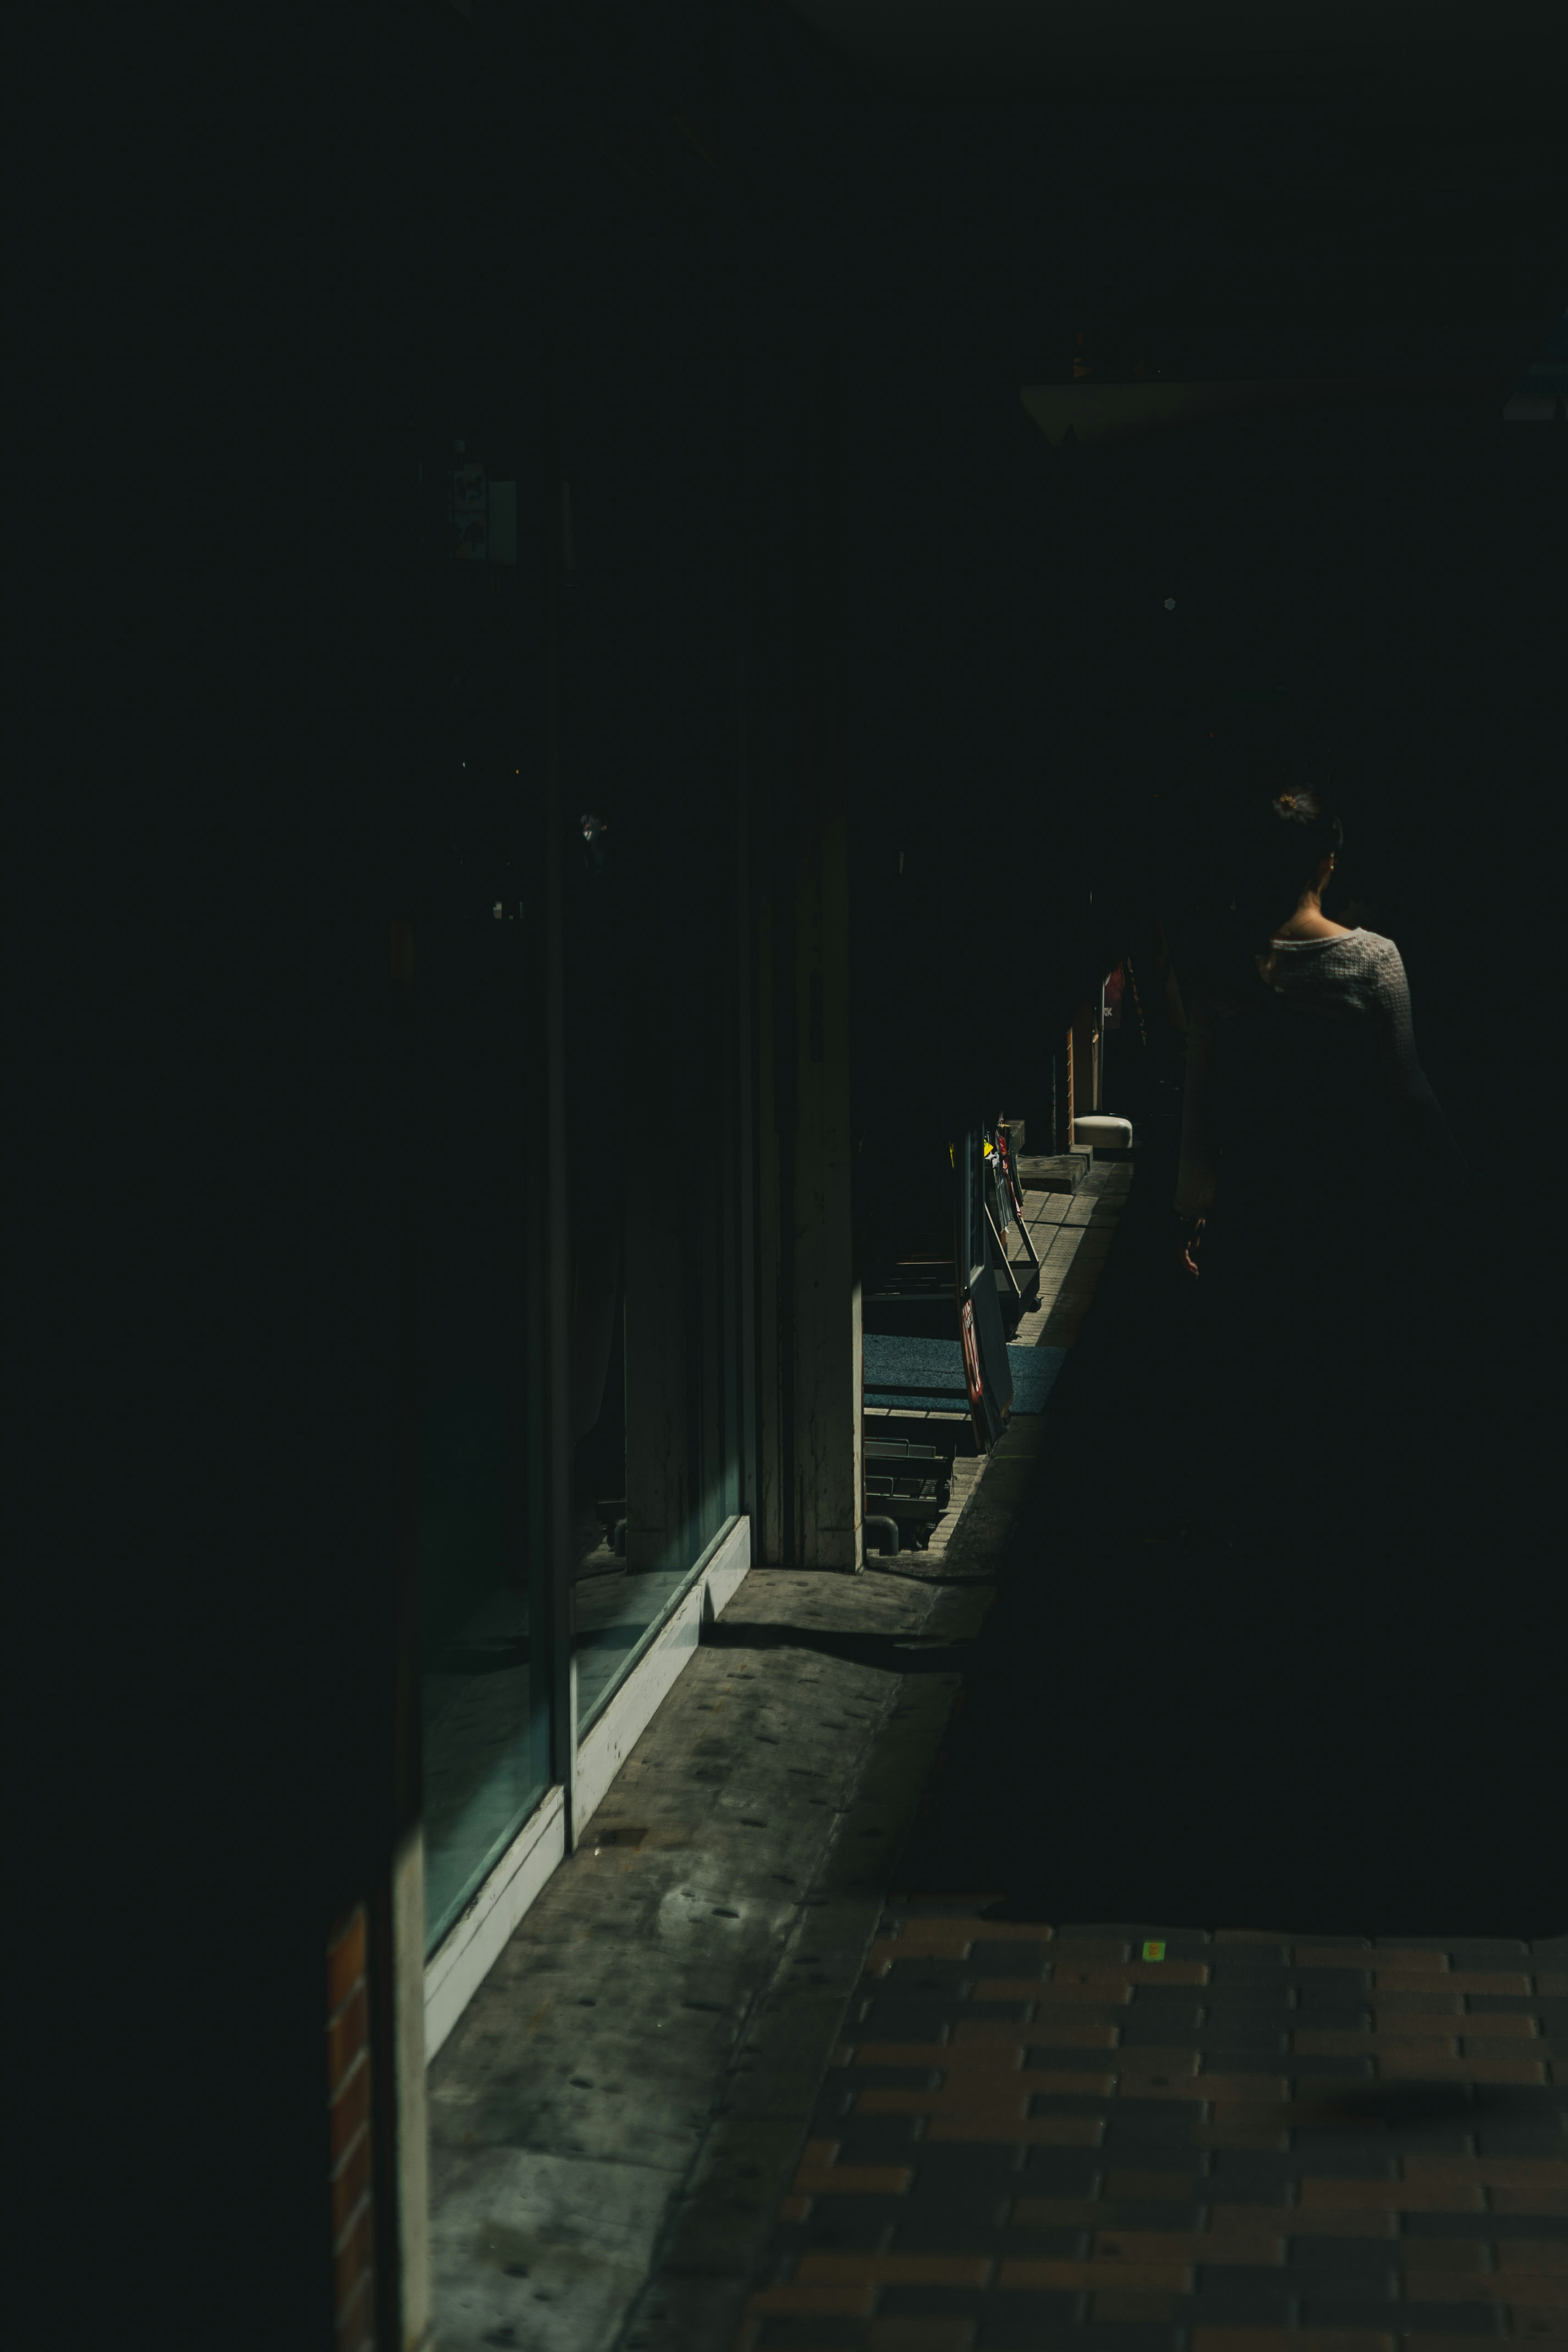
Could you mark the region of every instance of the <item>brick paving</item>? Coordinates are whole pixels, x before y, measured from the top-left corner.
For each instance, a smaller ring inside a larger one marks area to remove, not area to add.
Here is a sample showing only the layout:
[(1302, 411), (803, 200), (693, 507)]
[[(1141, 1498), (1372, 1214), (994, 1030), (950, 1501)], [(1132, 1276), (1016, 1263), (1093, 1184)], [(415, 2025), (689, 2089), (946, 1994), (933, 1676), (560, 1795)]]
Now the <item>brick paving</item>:
[[(1509, 1647), (1507, 1705), (1477, 1675), (1501, 1571), (1472, 1541), (1454, 1558), (1488, 1559), (1487, 1607), (1430, 1546), (1375, 1618), (1359, 1589), (1341, 1642), (1324, 1601), (1360, 1573), (1275, 1535), (1247, 1556), (1216, 1519), (1187, 1324), (1159, 1306), (1166, 1233), (1120, 1172), (1067, 1213), (1031, 1337), (1072, 1349), (1046, 1415), (1010, 1427), (924, 1573), (902, 1554), (890, 1578), (751, 1577), (622, 1773), (617, 1799), (650, 1827), (633, 1853), (571, 1858), (517, 1937), (434, 2074), (437, 2164), (483, 2160), (485, 2202), (436, 2233), (450, 2276), (441, 2344), (527, 2343), (586, 2352), (789, 2352), (791, 2346), (944, 2352), (1462, 2352), (1466, 2341), (1568, 2338), (1568, 2149), (1555, 2045), (1568, 2039), (1568, 1968), (1552, 1806), (1564, 1780), (1544, 1644)], [(1322, 1622), (1322, 1736), (1303, 1766), (1290, 1741), (1291, 1577)], [(1396, 1661), (1362, 1731), (1342, 1685), (1338, 1653)], [(553, 2021), (533, 1998), (547, 1941), (549, 1964), (581, 1986)], [(1304, 1768), (1323, 1778), (1339, 1742), (1345, 1757), (1318, 1812), (1291, 1813)], [(805, 1738), (843, 1780), (833, 1811), (799, 1765)], [(709, 1920), (695, 1943), (689, 1893), (699, 1882)]]
[(1461, 2352), (1465, 2340), (1568, 2341), (1568, 2145), (1558, 2041), (1568, 2044), (1568, 1937), (1545, 1944), (1303, 1938), (1256, 1931), (1205, 1934), (1135, 1925), (1061, 1927), (977, 1916), (976, 1904), (894, 1902), (871, 1947), (780, 2216), (766, 2282), (750, 2299), (736, 2352), (862, 2346), (869, 2352), (1013, 2352), (1043, 2346), (1129, 2352)]
[[(735, 2343), (737, 2352), (845, 2347), (889, 2352), (1461, 2352), (1468, 2342), (1568, 2343), (1568, 1959), (1549, 1822), (1559, 1709), (1522, 1679), (1504, 1709), (1478, 1674), (1477, 1611), (1454, 1607), (1472, 1549), (1412, 1539), (1413, 1565), (1365, 1552), (1388, 1593), (1357, 1588), (1336, 1626), (1333, 1545), (1228, 1547), (1183, 1396), (1194, 1380), (1185, 1324), (1155, 1328), (1165, 1234), (1121, 1197), (1088, 1208), (1121, 1227), (1093, 1314), (1047, 1422), (1056, 1433), (1006, 1547), (1011, 1571), (964, 1672), (963, 1705), (894, 1883), (927, 1892), (889, 1898), (801, 2138), (800, 2157)], [(1289, 1654), (1305, 1636), (1286, 1601), (1295, 1579), (1317, 1610), (1324, 1675), (1314, 1703), (1290, 1712)], [(1290, 1759), (1308, 1730), (1328, 1796), (1304, 1814)], [(1374, 1664), (1357, 1710), (1343, 1702), (1358, 1656)], [(1426, 1614), (1398, 1615), (1415, 1579)]]

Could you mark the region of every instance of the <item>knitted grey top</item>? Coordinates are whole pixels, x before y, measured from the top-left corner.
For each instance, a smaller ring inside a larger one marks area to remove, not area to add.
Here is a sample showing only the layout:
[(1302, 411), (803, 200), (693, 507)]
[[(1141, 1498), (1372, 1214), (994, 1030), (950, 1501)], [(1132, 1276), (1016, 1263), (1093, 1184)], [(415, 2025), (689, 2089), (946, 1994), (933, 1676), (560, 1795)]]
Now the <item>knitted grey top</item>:
[[(1384, 1126), (1432, 1176), (1457, 1176), (1460, 1163), (1457, 1145), (1416, 1053), (1406, 974), (1396, 944), (1377, 933), (1357, 929), (1342, 936), (1274, 940), (1268, 980), (1277, 993), (1325, 1016), (1328, 1027), (1358, 1031), (1371, 1050), (1355, 1056), (1366, 1075)], [(1188, 1032), (1179, 1173), (1175, 1206), (1181, 1215), (1202, 1214), (1214, 1208), (1220, 1196), (1221, 1120), (1216, 1079), (1217, 1048), (1241, 1007), (1211, 1002), (1196, 993)], [(1332, 1134), (1322, 1165), (1332, 1169)], [(1337, 1125), (1326, 1104), (1323, 1127)], [(1345, 1168), (1347, 1184), (1355, 1172)]]

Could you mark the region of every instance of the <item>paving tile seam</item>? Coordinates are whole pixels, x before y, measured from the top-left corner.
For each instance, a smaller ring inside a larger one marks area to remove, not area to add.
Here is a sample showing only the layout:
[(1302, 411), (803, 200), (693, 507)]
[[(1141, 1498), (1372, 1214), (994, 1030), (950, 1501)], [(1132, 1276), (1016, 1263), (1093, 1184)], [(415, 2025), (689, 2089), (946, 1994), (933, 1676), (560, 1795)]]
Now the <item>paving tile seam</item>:
[[(1276, 2054), (1333, 2058), (1373, 2054), (1380, 2048), (1451, 2048), (1456, 2042), (1497, 2042), (1508, 2055), (1517, 2055), (1521, 2042), (1544, 2060), (1552, 2058), (1552, 2043), (1532, 2030), (1470, 2035), (1430, 2032), (1424, 2024), (1416, 2029), (1301, 2028), (1293, 2032), (1254, 2012), (1244, 2019), (1199, 2020), (1199, 2039), (1160, 2045), (1121, 2043), (1122, 2028), (1108, 2016), (1061, 2014), (1042, 2018), (1036, 2003), (1036, 2018), (978, 2042), (967, 2040), (899, 2043), (869, 2041), (848, 2046), (859, 2051), (861, 2063), (915, 2063), (879, 2054), (894, 2047), (953, 2053), (977, 2053), (980, 2048), (1045, 2048), (1092, 2043), (1109, 2050), (1157, 2047), (1167, 2052), (1200, 2053), (1211, 2043), (1251, 2038), (1272, 2040)], [(1521, 2029), (1535, 2029), (1539, 2020), (1522, 2012), (1516, 2021)], [(1141, 2022), (1147, 2011), (1132, 2003), (1127, 2005), (1133, 2020)], [(1304, 2049), (1299, 2045), (1308, 2042), (1335, 2044), (1332, 2049)], [(1484, 2021), (1511, 2025), (1512, 2020)], [(1285, 2018), (1300, 2013), (1287, 2009)]]
[[(976, 2253), (971, 2250), (899, 2254), (802, 2252), (788, 2284), (938, 2284), (983, 2288), (991, 2283), (1092, 2292), (1103, 2283), (1140, 2284), (1191, 2296), (1202, 2291), (1194, 2282), (1205, 2265), (1174, 2259), (1078, 2260)], [(1493, 2272), (1458, 2272), (1418, 2276), (1418, 2291), (1385, 2294), (1383, 2300), (1404, 2303), (1503, 2300), (1530, 2302), (1549, 2277), (1556, 2276), (1557, 2287), (1539, 2299), (1568, 2301), (1568, 2279), (1561, 2273), (1521, 2273), (1515, 2278)], [(1341, 2283), (1322, 2270), (1278, 2265), (1286, 2283), (1328, 2290)], [(1411, 2273), (1392, 2269), (1341, 2273), (1344, 2280), (1365, 2285), (1409, 2280)]]
[[(1059, 2200), (1025, 2197), (1000, 2200), (993, 2228), (998, 2231), (1055, 2231), (1091, 2241), (1114, 2239), (1116, 2244), (1087, 2243), (1082, 2249), (1082, 2258), (1141, 2260), (1161, 2259), (1226, 2264), (1288, 2266), (1292, 2259), (1287, 2249), (1299, 2242), (1307, 2251), (1296, 2259), (1315, 2266), (1339, 2249), (1387, 2248), (1387, 2263), (1415, 2272), (1438, 2268), (1500, 2275), (1568, 2270), (1568, 2242), (1559, 2235), (1538, 2238), (1402, 2234), (1392, 2227), (1397, 2209), (1380, 2209), (1375, 2218), (1391, 2225), (1369, 2233), (1341, 2226), (1341, 2215), (1320, 2214), (1316, 2218), (1334, 2226), (1315, 2230), (1292, 2225), (1314, 2219), (1312, 2210), (1253, 2206), (1212, 2208), (1227, 2217), (1213, 2228), (1174, 2231), (1133, 2228), (1112, 2218), (1112, 2200), (1075, 2225), (1056, 2213), (1041, 2216), (1032, 2209)], [(798, 2201), (838, 2195), (894, 2198), (913, 2206), (914, 2167), (801, 2166), (793, 2193)], [(1499, 2217), (1470, 2215), (1484, 2221)]]

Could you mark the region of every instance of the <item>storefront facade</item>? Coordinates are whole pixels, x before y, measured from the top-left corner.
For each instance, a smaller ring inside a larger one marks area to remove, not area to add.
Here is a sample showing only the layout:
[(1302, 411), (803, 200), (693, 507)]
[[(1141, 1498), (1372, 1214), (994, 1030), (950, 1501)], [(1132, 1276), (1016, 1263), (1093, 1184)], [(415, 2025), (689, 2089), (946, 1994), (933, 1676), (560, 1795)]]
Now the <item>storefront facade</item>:
[[(565, 265), (537, 281), (529, 336), (469, 380), (452, 415), (448, 583), (452, 732), (442, 860), (413, 923), (414, 996), (428, 989), (413, 1136), (421, 1378), (417, 1506), (427, 2050), (432, 2055), (524, 1907), (573, 1840), (694, 1641), (701, 1613), (749, 1564), (743, 1421), (748, 1322), (742, 1107), (747, 943), (736, 751), (729, 447), (725, 372), (707, 368), (698, 320), (647, 373), (629, 432), (616, 350), (645, 347), (662, 271), (658, 239), (620, 216), (622, 305), (572, 298), (584, 275)], [(700, 563), (671, 533), (702, 533)]]
[(449, 415), (425, 463), (441, 483), (446, 749), (437, 786), (415, 810), (393, 936), (404, 1053), (399, 1150), (407, 1271), (406, 1545), (419, 1664), (407, 1735), (421, 1805), (425, 2057), (433, 2057), (534, 1895), (573, 1844), (711, 1616), (755, 1560), (854, 1569), (861, 1559), (858, 1344), (850, 1242), (847, 854), (833, 688), (833, 383), (804, 335), (736, 265), (740, 232), (718, 182), (684, 184), (584, 134), (542, 80), (470, 89), (460, 44), (453, 69), (473, 119), (449, 157)]

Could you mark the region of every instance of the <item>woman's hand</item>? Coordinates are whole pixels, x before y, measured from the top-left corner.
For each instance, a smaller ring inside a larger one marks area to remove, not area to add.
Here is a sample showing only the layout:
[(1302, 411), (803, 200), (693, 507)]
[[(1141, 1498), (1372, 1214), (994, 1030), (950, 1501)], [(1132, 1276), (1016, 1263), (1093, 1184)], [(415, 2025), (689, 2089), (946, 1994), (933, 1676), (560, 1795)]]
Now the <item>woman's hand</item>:
[(1190, 1278), (1197, 1279), (1199, 1275), (1197, 1257), (1206, 1220), (1199, 1216), (1194, 1219), (1184, 1221), (1186, 1228), (1182, 1244), (1180, 1263)]

